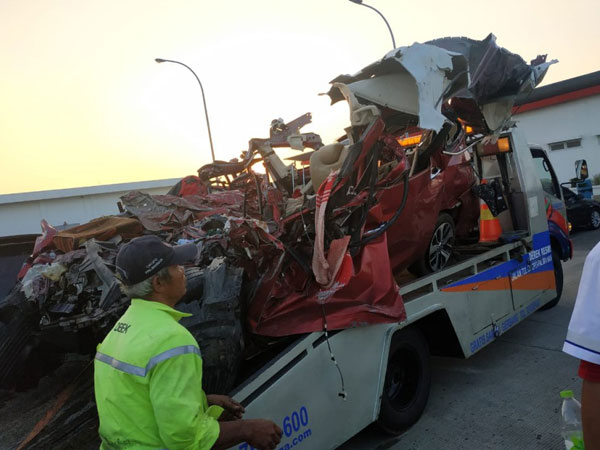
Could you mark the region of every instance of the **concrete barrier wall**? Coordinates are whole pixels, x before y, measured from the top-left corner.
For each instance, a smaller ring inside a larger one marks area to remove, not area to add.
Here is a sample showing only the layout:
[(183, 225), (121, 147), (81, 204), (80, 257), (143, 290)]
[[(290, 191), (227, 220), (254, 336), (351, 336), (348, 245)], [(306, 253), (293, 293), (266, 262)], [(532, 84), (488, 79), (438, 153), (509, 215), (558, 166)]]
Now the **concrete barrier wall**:
[(85, 223), (94, 218), (119, 213), (117, 203), (121, 196), (133, 190), (138, 190), (152, 195), (165, 194), (179, 179), (171, 179), (67, 189), (14, 194), (0, 195), (0, 237), (41, 233), (40, 223), (43, 218), (53, 226), (75, 225)]

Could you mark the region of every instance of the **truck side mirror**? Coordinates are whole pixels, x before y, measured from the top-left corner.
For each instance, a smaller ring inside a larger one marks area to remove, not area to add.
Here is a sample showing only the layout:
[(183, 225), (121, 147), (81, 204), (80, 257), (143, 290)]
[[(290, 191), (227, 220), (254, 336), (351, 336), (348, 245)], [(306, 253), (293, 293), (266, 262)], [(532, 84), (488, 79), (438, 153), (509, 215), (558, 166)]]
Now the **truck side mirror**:
[(584, 180), (588, 178), (588, 169), (586, 160), (578, 160), (575, 162), (575, 166), (576, 178), (580, 180)]

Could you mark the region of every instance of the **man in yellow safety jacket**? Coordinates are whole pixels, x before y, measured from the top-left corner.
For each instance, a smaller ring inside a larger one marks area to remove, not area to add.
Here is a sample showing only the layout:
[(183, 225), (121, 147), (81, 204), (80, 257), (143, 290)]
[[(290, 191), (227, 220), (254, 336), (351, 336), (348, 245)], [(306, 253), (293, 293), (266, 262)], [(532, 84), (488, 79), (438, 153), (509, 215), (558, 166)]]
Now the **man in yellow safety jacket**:
[(201, 388), (202, 376), (202, 360), (197, 342), (185, 327), (178, 323), (179, 319), (188, 315), (173, 308), (186, 292), (185, 272), (180, 264), (193, 261), (198, 250), (194, 244), (172, 247), (155, 236), (141, 236), (122, 246), (117, 256), (116, 265), (124, 293), (133, 299), (131, 305), (99, 346), (95, 359), (95, 393), (100, 423), (101, 449), (171, 449), (221, 449), (245, 442), (259, 450), (274, 449), (280, 440), (282, 431), (274, 422), (262, 419), (241, 420), (244, 408), (226, 395), (205, 395)]

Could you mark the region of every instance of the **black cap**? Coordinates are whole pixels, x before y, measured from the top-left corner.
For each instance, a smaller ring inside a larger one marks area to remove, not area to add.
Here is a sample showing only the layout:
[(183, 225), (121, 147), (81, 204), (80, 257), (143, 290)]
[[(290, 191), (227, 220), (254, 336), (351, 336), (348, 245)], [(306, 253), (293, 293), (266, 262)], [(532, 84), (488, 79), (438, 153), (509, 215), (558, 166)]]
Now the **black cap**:
[(120, 248), (116, 258), (116, 267), (118, 276), (125, 284), (130, 286), (145, 280), (155, 274), (164, 267), (183, 264), (194, 260), (197, 254), (197, 247), (193, 244), (187, 244), (174, 247), (162, 241), (156, 235), (148, 235), (135, 238)]

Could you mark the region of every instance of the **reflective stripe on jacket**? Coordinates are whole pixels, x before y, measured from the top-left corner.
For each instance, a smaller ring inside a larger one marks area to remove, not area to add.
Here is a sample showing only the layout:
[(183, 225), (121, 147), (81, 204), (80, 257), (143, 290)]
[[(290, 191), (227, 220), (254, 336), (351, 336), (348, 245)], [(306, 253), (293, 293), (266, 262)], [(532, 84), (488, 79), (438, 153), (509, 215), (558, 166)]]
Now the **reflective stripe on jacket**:
[(202, 362), (197, 342), (186, 328), (178, 323), (179, 319), (190, 315), (156, 302), (134, 299), (125, 313), (99, 346), (94, 363), (95, 393), (100, 422), (99, 433), (102, 440), (101, 449), (184, 449), (197, 450), (210, 449), (220, 434), (217, 420), (223, 409), (215, 405), (209, 407), (202, 387)]

